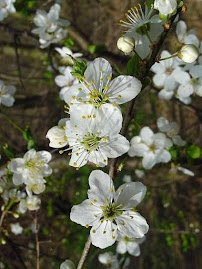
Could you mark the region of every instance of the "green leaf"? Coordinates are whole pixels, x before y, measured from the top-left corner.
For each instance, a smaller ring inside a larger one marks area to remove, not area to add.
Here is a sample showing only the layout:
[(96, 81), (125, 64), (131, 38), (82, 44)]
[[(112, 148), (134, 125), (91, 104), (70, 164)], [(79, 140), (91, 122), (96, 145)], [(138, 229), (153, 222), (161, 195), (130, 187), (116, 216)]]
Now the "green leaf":
[(99, 53), (105, 51), (106, 49), (105, 45), (96, 45), (92, 44), (90, 45), (89, 45), (87, 49), (88, 49), (88, 51), (92, 54)]
[(9, 159), (11, 159), (15, 158), (15, 155), (13, 151), (8, 145), (9, 144), (5, 144), (3, 147), (4, 152)]
[(27, 147), (28, 151), (29, 150), (33, 148), (36, 148), (35, 142), (33, 137), (31, 133), (30, 127), (28, 125), (23, 132), (23, 135), (24, 139), (28, 142)]
[(138, 75), (139, 67), (140, 58), (139, 57), (136, 53), (128, 62), (127, 65), (127, 74), (132, 76), (137, 75)]
[(80, 80), (82, 80), (82, 79), (84, 75), (84, 73), (87, 67), (87, 63), (86, 62), (82, 60), (83, 61), (75, 61), (74, 65), (73, 66), (73, 71), (70, 73), (75, 76)]
[(169, 151), (171, 155), (171, 159), (174, 161), (176, 161), (178, 157), (179, 153), (178, 149), (174, 146), (171, 147), (167, 150)]
[(72, 47), (73, 47), (75, 43), (73, 39), (71, 38), (67, 38), (69, 39), (65, 39), (63, 42), (64, 45), (69, 48), (72, 49)]
[(191, 159), (195, 159), (200, 158), (201, 152), (200, 148), (198, 146), (194, 145), (190, 145), (189, 147), (188, 145), (187, 152), (188, 157), (193, 158)]

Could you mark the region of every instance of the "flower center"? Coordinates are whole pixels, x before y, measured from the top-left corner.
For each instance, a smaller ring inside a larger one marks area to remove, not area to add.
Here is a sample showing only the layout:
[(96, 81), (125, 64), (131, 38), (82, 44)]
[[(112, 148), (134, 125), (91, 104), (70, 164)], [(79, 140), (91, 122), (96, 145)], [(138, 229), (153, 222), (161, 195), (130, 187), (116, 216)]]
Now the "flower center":
[(155, 148), (157, 147), (153, 144), (149, 146), (149, 149), (154, 152), (157, 148)]
[(105, 206), (102, 207), (103, 215), (104, 219), (113, 221), (116, 218), (122, 214), (122, 209), (121, 211), (119, 207), (118, 209), (118, 206), (114, 203), (110, 203), (112, 204), (109, 204)]
[(99, 107), (103, 104), (107, 102), (109, 97), (110, 96), (106, 95), (106, 91), (105, 90), (99, 91), (97, 89), (93, 89), (89, 94), (90, 102), (92, 102), (92, 103), (95, 107)]
[(89, 133), (87, 134), (83, 137), (83, 141), (81, 143), (84, 147), (86, 150), (91, 151), (96, 150), (100, 142), (101, 138), (96, 136), (97, 135)]

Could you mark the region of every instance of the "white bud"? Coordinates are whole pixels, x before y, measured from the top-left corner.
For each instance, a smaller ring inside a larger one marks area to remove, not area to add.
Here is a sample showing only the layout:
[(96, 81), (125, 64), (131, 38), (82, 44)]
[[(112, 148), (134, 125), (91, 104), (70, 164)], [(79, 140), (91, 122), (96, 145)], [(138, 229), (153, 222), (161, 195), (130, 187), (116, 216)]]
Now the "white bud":
[(119, 50), (120, 50), (126, 54), (128, 54), (132, 52), (134, 48), (134, 44), (135, 42), (133, 38), (125, 36), (121, 37), (120, 37), (117, 42), (117, 46)]
[(74, 264), (71, 260), (67, 260), (60, 265), (60, 269), (75, 269), (76, 268)]
[(177, 55), (180, 59), (186, 63), (192, 63), (197, 59), (199, 55), (199, 51), (198, 49), (195, 45), (191, 44), (186, 44), (188, 45), (183, 45), (181, 49), (178, 53)]

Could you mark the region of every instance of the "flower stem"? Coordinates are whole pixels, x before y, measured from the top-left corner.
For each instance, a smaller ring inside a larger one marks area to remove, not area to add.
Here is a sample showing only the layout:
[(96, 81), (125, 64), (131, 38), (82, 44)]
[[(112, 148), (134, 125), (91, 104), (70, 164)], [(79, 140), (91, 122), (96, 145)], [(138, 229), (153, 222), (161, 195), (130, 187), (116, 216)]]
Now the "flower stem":
[(4, 112), (0, 111), (1, 113), (8, 122), (12, 125), (23, 134), (24, 133), (23, 129), (22, 129), (12, 120), (7, 116)]
[(162, 58), (159, 60), (159, 62), (165, 60), (177, 57), (178, 55), (178, 53), (176, 53), (168, 57)]
[(90, 234), (87, 241), (86, 241), (84, 249), (82, 255), (78, 264), (77, 269), (81, 269), (82, 268), (85, 261), (87, 257), (88, 253), (90, 249), (91, 243), (91, 239)]

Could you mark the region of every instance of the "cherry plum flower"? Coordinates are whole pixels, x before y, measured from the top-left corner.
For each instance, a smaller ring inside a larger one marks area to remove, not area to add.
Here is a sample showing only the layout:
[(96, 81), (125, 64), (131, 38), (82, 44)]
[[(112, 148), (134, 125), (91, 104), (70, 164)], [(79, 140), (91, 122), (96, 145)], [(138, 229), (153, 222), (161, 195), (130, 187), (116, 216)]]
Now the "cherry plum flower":
[(55, 126), (50, 129), (49, 130), (46, 135), (46, 139), (47, 137), (50, 141), (49, 146), (55, 148), (61, 148), (67, 145), (68, 144), (67, 139), (67, 137), (65, 133), (66, 125), (67, 118), (63, 118), (58, 122), (58, 126)]
[[(69, 90), (65, 92), (64, 98), (65, 102), (70, 106), (70, 114), (74, 116), (74, 122), (78, 123), (82, 121), (84, 117), (88, 120), (88, 116), (96, 115), (96, 119), (101, 117), (99, 115), (105, 114), (112, 115), (114, 116), (109, 119), (114, 125), (114, 121), (123, 116), (122, 115), (120, 109), (117, 105), (125, 103), (131, 100), (136, 97), (139, 93), (142, 87), (141, 82), (137, 79), (131, 76), (127, 76), (121, 75), (117, 77), (112, 80), (112, 69), (108, 61), (102, 58), (96, 58), (95, 60), (89, 63), (87, 68), (84, 74), (84, 80), (80, 83), (69, 88)], [(83, 114), (75, 113), (79, 107), (82, 108)]]
[(143, 157), (142, 162), (142, 166), (146, 169), (150, 169), (156, 164), (162, 162), (162, 163), (166, 163), (170, 161), (171, 159), (171, 155), (167, 149), (171, 147), (173, 143), (172, 143), (171, 139), (167, 138), (164, 133), (158, 133), (154, 134), (152, 130), (148, 127), (143, 127), (141, 131), (139, 136), (136, 136), (131, 139), (131, 146), (128, 152), (129, 156), (132, 157), (136, 156), (141, 157)]
[(149, 227), (145, 219), (136, 211), (136, 207), (144, 198), (146, 191), (146, 187), (140, 182), (136, 182), (126, 183), (122, 185), (115, 191), (112, 179), (105, 173), (100, 170), (96, 170), (90, 173), (89, 182), (88, 199), (84, 200), (80, 205), (74, 205), (69, 216), (71, 220), (83, 226), (87, 227), (92, 226), (90, 233), (92, 244), (102, 249), (114, 244), (117, 238), (118, 232), (120, 232), (125, 236), (137, 238), (142, 238), (149, 228)]
[(9, 13), (15, 13), (16, 11), (16, 10), (13, 4), (16, 0), (0, 0), (0, 21), (1, 21), (7, 17)]
[(152, 44), (163, 31), (162, 22), (157, 15), (152, 16), (153, 11), (153, 7), (152, 6), (150, 10), (145, 3), (145, 8), (144, 13), (140, 4), (138, 9), (138, 7), (134, 7), (127, 11), (126, 16), (127, 22), (126, 22), (122, 20), (120, 22), (121, 26), (128, 28), (125, 33), (124, 36), (125, 37), (133, 38), (135, 42), (135, 47), (134, 49), (142, 59), (146, 58), (149, 54), (151, 51), (151, 46)]
[[(116, 121), (112, 126), (109, 118), (104, 115), (98, 121), (94, 115), (87, 121), (85, 119), (82, 124), (78, 124), (72, 125), (69, 120), (66, 123), (66, 128), (65, 132), (68, 140), (69, 148), (65, 150), (72, 150), (70, 162), (69, 165), (76, 167), (80, 167), (84, 165), (89, 161), (94, 163), (98, 166), (102, 167), (107, 165), (108, 158), (115, 158), (125, 153), (129, 150), (129, 143), (127, 139), (123, 136), (119, 134), (121, 127), (121, 122), (122, 118), (117, 119), (117, 123)], [(80, 113), (79, 109), (76, 113)]]
[(140, 254), (140, 249), (139, 244), (143, 243), (144, 242), (146, 237), (145, 236), (141, 238), (128, 238), (127, 236), (123, 236), (119, 235), (117, 239), (118, 243), (117, 246), (116, 251), (121, 254), (125, 254), (127, 251), (130, 255), (135, 256), (139, 256)]
[(159, 119), (158, 117), (157, 124), (158, 128), (161, 132), (166, 133), (168, 137), (172, 139), (173, 143), (179, 146), (184, 146), (186, 143), (186, 141), (182, 140), (182, 138), (178, 135), (179, 131), (179, 127), (176, 122), (169, 122), (166, 118), (162, 117), (160, 117)]
[(65, 47), (59, 48), (60, 47), (54, 49), (60, 54), (61, 58), (62, 56), (61, 62), (62, 64), (67, 65), (73, 65), (74, 63), (73, 59), (77, 59), (76, 60), (81, 57), (82, 57), (83, 54), (78, 52), (79, 53), (73, 53), (69, 48)]
[(13, 171), (13, 176), (12, 180), (15, 185), (20, 185), (24, 183), (26, 184), (26, 180), (33, 180), (38, 178), (43, 177), (49, 176), (52, 172), (52, 170), (48, 163), (51, 159), (51, 155), (49, 152), (45, 151), (40, 151), (36, 152), (33, 148), (27, 152), (25, 154), (23, 158), (18, 158), (12, 159), (10, 163), (8, 164), (8, 168), (12, 173)]

